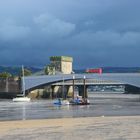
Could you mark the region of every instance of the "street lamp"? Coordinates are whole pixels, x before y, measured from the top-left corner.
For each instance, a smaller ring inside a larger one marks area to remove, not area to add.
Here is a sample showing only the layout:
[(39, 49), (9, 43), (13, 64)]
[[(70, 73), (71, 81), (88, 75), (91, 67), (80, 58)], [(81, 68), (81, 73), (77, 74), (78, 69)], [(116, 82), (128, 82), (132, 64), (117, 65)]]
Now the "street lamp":
[(86, 90), (85, 79), (86, 81), (86, 76), (84, 74), (83, 80), (84, 92), (83, 97), (85, 101)]
[(83, 78), (86, 79), (86, 78), (85, 74)]

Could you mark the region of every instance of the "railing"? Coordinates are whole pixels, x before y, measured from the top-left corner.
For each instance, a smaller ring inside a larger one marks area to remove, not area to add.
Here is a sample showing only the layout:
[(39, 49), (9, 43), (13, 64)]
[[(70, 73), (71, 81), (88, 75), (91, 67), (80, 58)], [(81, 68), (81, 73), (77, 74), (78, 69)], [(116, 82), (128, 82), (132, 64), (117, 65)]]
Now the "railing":
[[(87, 85), (100, 84), (123, 84), (123, 83), (110, 80), (100, 80), (90, 79), (86, 79), (85, 84)], [(64, 79), (64, 82), (58, 82), (51, 85), (72, 85), (73, 83), (73, 81), (72, 80), (66, 81)], [(83, 79), (79, 79), (81, 80), (75, 80), (75, 85), (83, 85)]]

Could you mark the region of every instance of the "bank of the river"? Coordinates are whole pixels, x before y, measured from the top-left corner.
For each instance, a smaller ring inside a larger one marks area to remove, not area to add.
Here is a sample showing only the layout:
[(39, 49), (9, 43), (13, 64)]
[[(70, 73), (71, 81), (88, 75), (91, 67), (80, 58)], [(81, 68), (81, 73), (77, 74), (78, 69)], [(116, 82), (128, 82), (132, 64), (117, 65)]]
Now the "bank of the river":
[(74, 118), (66, 118), (58, 119), (36, 120), (14, 121), (6, 121), (0, 122), (0, 140), (87, 140), (85, 139), (92, 140), (127, 140), (125, 139), (134, 140), (139, 140), (140, 138), (140, 116), (136, 116), (110, 117), (106, 117), (102, 116), (100, 117), (96, 117)]

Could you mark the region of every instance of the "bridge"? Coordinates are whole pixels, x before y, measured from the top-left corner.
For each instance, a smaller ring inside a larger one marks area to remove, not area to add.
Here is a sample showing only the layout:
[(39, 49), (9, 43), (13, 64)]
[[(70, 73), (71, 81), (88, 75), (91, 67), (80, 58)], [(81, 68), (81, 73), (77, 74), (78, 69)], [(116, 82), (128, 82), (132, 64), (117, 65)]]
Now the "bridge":
[[(93, 85), (97, 85), (95, 84), (102, 85), (108, 84), (113, 85), (111, 84), (121, 85), (119, 84), (127, 85), (136, 86), (134, 87), (140, 88), (140, 73), (104, 73), (102, 74), (72, 74), (54, 75), (49, 75), (35, 76), (31, 76), (25, 77), (25, 90), (33, 90), (38, 88), (41, 87), (48, 85), (52, 85), (59, 82), (72, 80), (75, 79), (75, 80), (84, 79), (84, 77), (87, 81), (87, 79), (91, 79), (93, 80), (89, 83), (88, 84)], [(86, 84), (88, 83), (84, 83)]]

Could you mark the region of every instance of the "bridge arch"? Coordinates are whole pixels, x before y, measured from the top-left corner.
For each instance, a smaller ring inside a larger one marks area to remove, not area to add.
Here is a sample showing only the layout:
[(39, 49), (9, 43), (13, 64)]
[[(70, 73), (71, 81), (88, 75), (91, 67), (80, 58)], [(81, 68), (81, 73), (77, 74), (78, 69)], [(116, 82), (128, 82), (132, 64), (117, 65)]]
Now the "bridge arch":
[[(52, 75), (34, 76), (25, 77), (25, 90), (32, 90), (42, 86), (49, 85), (58, 82), (62, 82), (64, 78), (65, 81), (72, 80), (74, 75), (75, 79), (83, 79), (85, 75), (86, 79), (94, 79), (100, 81), (106, 81), (115, 82), (119, 84), (123, 84), (130, 85), (140, 88), (140, 74), (138, 73), (105, 73), (103, 74), (78, 74), (56, 75)], [(102, 84), (101, 82), (100, 84)]]

